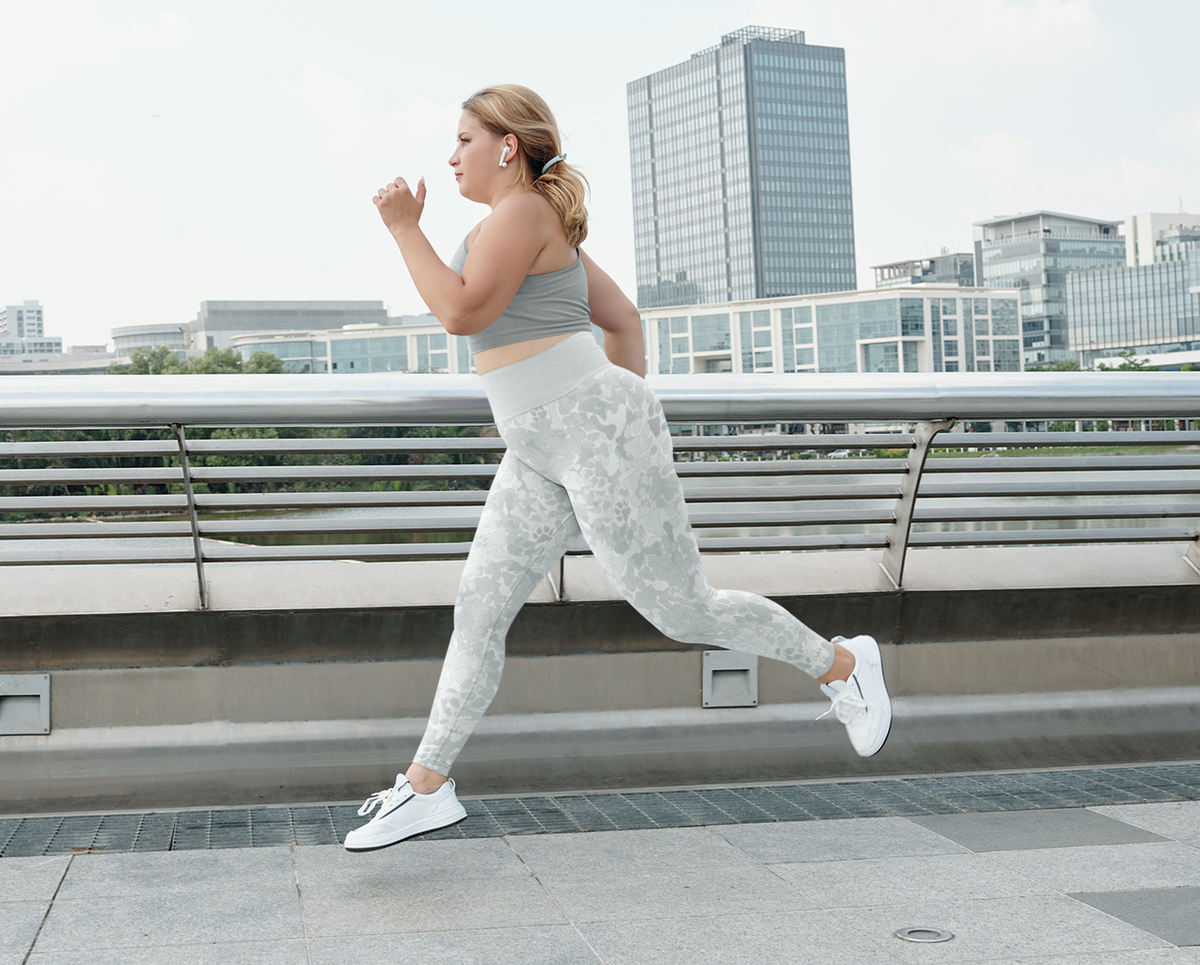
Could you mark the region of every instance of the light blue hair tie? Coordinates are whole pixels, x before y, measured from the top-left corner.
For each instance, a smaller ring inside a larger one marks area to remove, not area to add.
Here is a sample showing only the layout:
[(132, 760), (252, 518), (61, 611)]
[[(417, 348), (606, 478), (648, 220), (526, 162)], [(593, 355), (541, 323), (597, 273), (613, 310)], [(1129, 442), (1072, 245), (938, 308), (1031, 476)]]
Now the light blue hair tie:
[(545, 163), (541, 171), (542, 176), (555, 164), (566, 159), (567, 155), (563, 154), (555, 157)]

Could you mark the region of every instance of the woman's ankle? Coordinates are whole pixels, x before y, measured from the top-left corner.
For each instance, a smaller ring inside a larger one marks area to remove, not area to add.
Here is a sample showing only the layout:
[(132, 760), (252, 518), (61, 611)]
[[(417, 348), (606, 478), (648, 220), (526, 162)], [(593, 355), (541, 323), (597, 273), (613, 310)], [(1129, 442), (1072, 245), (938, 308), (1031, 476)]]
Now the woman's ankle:
[(421, 794), (426, 794), (435, 792), (441, 788), (447, 780), (446, 776), (415, 763), (408, 768), (405, 775), (414, 791)]

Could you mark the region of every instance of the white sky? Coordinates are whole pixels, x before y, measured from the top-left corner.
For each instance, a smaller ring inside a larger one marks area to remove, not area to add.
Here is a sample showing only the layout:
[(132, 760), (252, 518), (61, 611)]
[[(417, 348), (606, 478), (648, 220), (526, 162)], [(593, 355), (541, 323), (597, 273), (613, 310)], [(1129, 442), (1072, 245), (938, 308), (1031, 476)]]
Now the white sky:
[(426, 176), (430, 191), (422, 225), (445, 258), (485, 210), (459, 198), (447, 164), (462, 98), (489, 83), (518, 82), (538, 89), (558, 113), (571, 157), (592, 182), (590, 252), (633, 295), (634, 281), (625, 84), (719, 42), (720, 35), (751, 23), (806, 30), (808, 42), (846, 48), (859, 286), (872, 287), (870, 265), (971, 247), (974, 220), (1041, 208), (1115, 220), (1140, 211), (1200, 211), (1200, 91), (1195, 68), (1200, 2), (1187, 0), (691, 0), (687, 3), (472, 0), (414, 3), (391, 0), (191, 0), (165, 5), (123, 0), (0, 0), (0, 305), (41, 300), (48, 330), (73, 345), (105, 342), (112, 326), (189, 321), (206, 299), (382, 299), (394, 314), (424, 311), (369, 197), (394, 175)]

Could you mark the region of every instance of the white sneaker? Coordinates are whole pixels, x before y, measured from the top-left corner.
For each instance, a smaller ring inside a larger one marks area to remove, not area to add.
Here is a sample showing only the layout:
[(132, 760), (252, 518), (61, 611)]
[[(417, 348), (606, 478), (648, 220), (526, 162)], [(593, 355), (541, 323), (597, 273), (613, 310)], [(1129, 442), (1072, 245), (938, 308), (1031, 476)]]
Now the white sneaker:
[(380, 791), (368, 798), (358, 813), (365, 816), (378, 806), (381, 810), (367, 824), (348, 833), (343, 844), (348, 851), (359, 852), (374, 850), (389, 846), (417, 835), (458, 823), (467, 816), (464, 808), (456, 799), (453, 780), (448, 780), (437, 791), (427, 794), (416, 793), (402, 772), (397, 777), (394, 787)]
[(848, 680), (822, 684), (820, 689), (834, 701), (830, 710), (846, 727), (855, 750), (860, 756), (870, 757), (879, 751), (889, 736), (892, 719), (891, 704), (884, 680), (878, 644), (871, 636), (862, 635), (848, 640), (837, 636), (832, 642), (841, 644), (855, 656), (856, 664)]

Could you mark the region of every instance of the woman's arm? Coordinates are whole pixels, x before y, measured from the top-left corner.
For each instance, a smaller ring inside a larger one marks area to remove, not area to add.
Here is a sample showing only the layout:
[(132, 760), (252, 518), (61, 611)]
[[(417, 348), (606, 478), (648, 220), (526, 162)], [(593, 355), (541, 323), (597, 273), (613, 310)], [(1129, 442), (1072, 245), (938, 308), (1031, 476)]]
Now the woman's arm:
[(399, 247), (408, 270), (423, 301), (450, 334), (461, 336), (476, 334), (490, 325), (506, 308), (550, 238), (545, 223), (548, 206), (538, 195), (518, 194), (500, 201), (486, 220), (472, 246), (461, 277), (441, 260), (419, 226), (426, 190), (422, 179), (414, 196), (403, 179), (398, 178), (373, 198), (382, 218)]
[(587, 274), (588, 296), (592, 323), (605, 332), (605, 352), (612, 363), (627, 369), (640, 377), (645, 376), (645, 349), (639, 312), (613, 280), (592, 261), (589, 256), (581, 251)]

